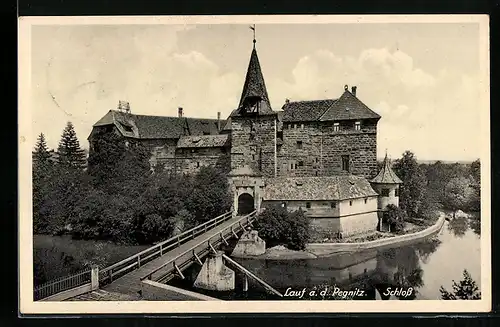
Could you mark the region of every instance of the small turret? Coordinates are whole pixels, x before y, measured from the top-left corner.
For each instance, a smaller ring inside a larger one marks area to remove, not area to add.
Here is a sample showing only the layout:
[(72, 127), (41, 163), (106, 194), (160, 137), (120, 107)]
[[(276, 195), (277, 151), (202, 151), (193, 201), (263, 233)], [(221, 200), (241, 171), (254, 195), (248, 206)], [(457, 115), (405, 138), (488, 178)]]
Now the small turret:
[(379, 228), (381, 231), (382, 227), (383, 210), (385, 210), (387, 206), (391, 204), (399, 207), (399, 185), (403, 183), (401, 179), (395, 174), (391, 167), (390, 161), (386, 153), (382, 167), (378, 174), (373, 178), (370, 182), (373, 188), (378, 194), (378, 199), (379, 221)]

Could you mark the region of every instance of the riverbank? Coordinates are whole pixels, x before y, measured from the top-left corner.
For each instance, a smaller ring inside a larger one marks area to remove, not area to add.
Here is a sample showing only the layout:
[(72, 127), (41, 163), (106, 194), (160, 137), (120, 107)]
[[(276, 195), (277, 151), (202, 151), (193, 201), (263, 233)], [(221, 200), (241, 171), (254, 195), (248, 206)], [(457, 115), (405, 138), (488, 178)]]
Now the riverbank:
[(326, 256), (342, 252), (354, 252), (371, 249), (376, 249), (406, 245), (437, 234), (441, 229), (446, 219), (446, 215), (440, 212), (440, 216), (435, 224), (423, 230), (422, 230), (408, 234), (401, 235), (364, 242), (354, 243), (311, 243), (306, 246), (306, 251), (317, 256)]
[(374, 249), (385, 248), (413, 243), (436, 234), (441, 230), (445, 221), (446, 215), (441, 213), (436, 223), (430, 227), (407, 234), (379, 238), (371, 241), (340, 243), (308, 243), (304, 251), (296, 251), (288, 249), (283, 246), (277, 246), (266, 249), (266, 253), (256, 256), (240, 257), (242, 258), (263, 259), (290, 260), (309, 259), (323, 257), (346, 252), (355, 252)]
[(137, 253), (151, 246), (149, 245), (121, 245), (110, 242), (91, 240), (77, 240), (73, 239), (68, 235), (58, 236), (42, 234), (34, 234), (33, 239), (34, 285), (39, 285), (53, 279), (69, 275), (90, 267), (93, 263), (101, 267), (105, 267)]

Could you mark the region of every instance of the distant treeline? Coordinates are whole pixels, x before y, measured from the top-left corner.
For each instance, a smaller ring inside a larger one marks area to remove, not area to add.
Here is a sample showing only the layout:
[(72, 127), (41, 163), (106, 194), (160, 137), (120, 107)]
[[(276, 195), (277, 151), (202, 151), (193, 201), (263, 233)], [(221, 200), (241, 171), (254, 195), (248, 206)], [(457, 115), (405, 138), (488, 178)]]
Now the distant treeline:
[(140, 143), (126, 142), (113, 134), (102, 134), (88, 160), (80, 146), (72, 124), (68, 123), (62, 134), (55, 160), (47, 147), (44, 135), (40, 134), (33, 156), (33, 212), (34, 234), (70, 234), (74, 238), (104, 240), (129, 244), (150, 244), (168, 237), (177, 231), (189, 228), (230, 210), (231, 201), (225, 173), (210, 167), (205, 167), (196, 174), (190, 175), (169, 174), (165, 172), (151, 172), (148, 152)]
[[(480, 163), (479, 159), (469, 163), (445, 163), (438, 161), (431, 163), (420, 163), (412, 152), (406, 151), (402, 156), (394, 161), (393, 169), (398, 176), (402, 179), (403, 183), (400, 187), (400, 207), (404, 210), (410, 218), (426, 218), (435, 215), (436, 211), (441, 209), (453, 211), (459, 210), (476, 212), (480, 211)], [(383, 163), (379, 162), (379, 168)]]

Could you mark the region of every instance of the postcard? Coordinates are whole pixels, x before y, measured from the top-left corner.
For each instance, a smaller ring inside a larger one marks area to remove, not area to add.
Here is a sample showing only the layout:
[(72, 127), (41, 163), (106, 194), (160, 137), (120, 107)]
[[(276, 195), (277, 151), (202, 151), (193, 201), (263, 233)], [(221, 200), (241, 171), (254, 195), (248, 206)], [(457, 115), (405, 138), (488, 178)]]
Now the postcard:
[(491, 309), (489, 70), (489, 18), (485, 15), (340, 15), (270, 16), (191, 16), (19, 17), (19, 285), (21, 314), (186, 313), (486, 312)]

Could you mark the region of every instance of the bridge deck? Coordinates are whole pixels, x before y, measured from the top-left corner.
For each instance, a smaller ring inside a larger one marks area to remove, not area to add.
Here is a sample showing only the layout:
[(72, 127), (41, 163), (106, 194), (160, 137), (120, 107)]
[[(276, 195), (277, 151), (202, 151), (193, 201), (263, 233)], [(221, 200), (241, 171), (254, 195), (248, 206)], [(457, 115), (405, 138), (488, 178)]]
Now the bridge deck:
[(111, 283), (102, 287), (104, 291), (120, 293), (132, 296), (138, 296), (138, 291), (142, 289), (140, 279), (156, 269), (159, 268), (172, 259), (193, 248), (199, 243), (214, 237), (221, 233), (222, 231), (242, 217), (243, 216), (236, 216), (226, 221), (203, 234), (183, 244), (160, 257), (145, 264), (139, 268), (134, 270), (115, 280)]

